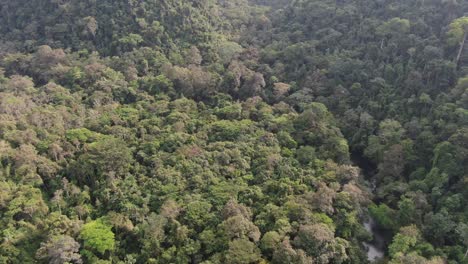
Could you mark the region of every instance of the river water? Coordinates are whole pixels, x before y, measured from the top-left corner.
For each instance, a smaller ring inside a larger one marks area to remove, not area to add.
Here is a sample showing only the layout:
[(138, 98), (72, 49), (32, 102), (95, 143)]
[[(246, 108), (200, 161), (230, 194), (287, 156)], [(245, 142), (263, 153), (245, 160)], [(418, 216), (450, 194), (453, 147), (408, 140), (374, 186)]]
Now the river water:
[[(364, 227), (368, 232), (372, 234), (373, 240), (369, 242), (365, 242), (363, 243), (367, 251), (367, 258), (371, 263), (377, 261), (381, 259), (385, 256), (386, 248), (386, 242), (388, 239), (382, 231), (377, 226), (373, 218), (369, 215), (369, 219), (363, 223)], [(353, 163), (359, 167), (363, 176), (370, 186), (369, 186), (372, 193), (375, 193), (376, 185), (374, 177), (376, 173), (377, 168), (367, 159), (363, 157), (362, 153), (352, 153), (351, 156)]]
[(372, 262), (380, 259), (384, 257), (385, 253), (385, 237), (377, 230), (376, 225), (373, 219), (369, 217), (369, 220), (364, 223), (364, 228), (373, 235), (373, 239), (370, 243), (364, 242), (364, 246), (366, 247), (367, 251), (367, 256), (368, 260)]

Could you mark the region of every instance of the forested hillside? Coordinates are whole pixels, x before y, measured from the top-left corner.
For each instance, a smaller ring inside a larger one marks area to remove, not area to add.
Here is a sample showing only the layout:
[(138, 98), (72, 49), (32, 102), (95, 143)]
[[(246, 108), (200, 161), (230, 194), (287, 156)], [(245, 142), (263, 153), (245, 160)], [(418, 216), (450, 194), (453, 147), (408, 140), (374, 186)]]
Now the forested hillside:
[(468, 5), (467, 1), (304, 1), (293, 2), (270, 11), (271, 23), (270, 28), (247, 36), (245, 42), (261, 47), (261, 64), (267, 79), (280, 79), (293, 87), (285, 101), (297, 109), (311, 102), (323, 102), (339, 119), (339, 126), (358, 159), (375, 165), (375, 173), (368, 179), (376, 184), (374, 204), (370, 206), (370, 212), (382, 227), (395, 235), (389, 247), (389, 257), (396, 263), (425, 263), (421, 257), (440, 256), (455, 263), (467, 263), (468, 183), (467, 173), (468, 163), (468, 48), (464, 47), (468, 30)]
[(388, 239), (382, 263), (446, 264), (468, 263), (468, 48), (468, 2), (463, 0), (190, 0), (0, 0), (0, 263), (126, 263), (204, 263), (258, 264), (367, 263), (366, 244), (372, 242), (372, 234), (362, 226), (371, 216)]

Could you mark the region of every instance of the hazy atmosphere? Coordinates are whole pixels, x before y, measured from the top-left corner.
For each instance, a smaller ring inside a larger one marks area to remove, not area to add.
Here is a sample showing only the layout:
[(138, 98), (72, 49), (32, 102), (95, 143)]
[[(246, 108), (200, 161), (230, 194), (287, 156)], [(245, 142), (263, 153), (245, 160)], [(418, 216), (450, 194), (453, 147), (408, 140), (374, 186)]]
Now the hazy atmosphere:
[(360, 264), (468, 264), (468, 0), (0, 0), (0, 264)]

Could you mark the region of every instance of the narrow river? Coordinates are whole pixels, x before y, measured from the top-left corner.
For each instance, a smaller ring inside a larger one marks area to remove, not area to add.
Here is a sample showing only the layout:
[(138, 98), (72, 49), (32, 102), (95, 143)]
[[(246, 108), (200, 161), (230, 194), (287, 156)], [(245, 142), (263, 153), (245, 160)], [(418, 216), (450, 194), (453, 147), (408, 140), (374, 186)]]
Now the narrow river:
[[(365, 229), (370, 233), (371, 233), (373, 238), (372, 241), (363, 243), (367, 251), (367, 258), (371, 263), (377, 261), (381, 259), (385, 256), (387, 238), (382, 230), (379, 230), (373, 218), (369, 216), (368, 220), (363, 223)], [(371, 191), (374, 195), (376, 187), (373, 178), (376, 172), (375, 166), (368, 160), (361, 155), (363, 154), (352, 153), (351, 158), (354, 164), (360, 168), (363, 175), (365, 179), (369, 184)]]
[(385, 238), (377, 229), (374, 220), (370, 217), (368, 221), (364, 223), (364, 228), (373, 235), (373, 239), (370, 243), (364, 242), (364, 246), (366, 247), (367, 251), (367, 256), (368, 260), (372, 262), (380, 259), (384, 257), (385, 253)]

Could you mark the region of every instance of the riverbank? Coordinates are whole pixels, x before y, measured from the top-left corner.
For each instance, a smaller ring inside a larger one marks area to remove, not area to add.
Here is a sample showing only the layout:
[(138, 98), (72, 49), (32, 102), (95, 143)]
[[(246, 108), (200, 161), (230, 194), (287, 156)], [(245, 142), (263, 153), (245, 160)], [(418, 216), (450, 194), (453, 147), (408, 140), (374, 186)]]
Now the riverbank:
[[(363, 224), (364, 228), (372, 235), (372, 240), (368, 242), (363, 243), (367, 251), (367, 257), (370, 262), (376, 262), (384, 258), (386, 253), (388, 244), (392, 238), (378, 227), (375, 221), (372, 216), (368, 215), (367, 220)], [(377, 170), (376, 166), (369, 160), (362, 155), (362, 153), (358, 153), (354, 152), (351, 156), (352, 162), (359, 167), (364, 178), (365, 182), (369, 187), (370, 192), (374, 195), (376, 190), (376, 186), (374, 178)]]

